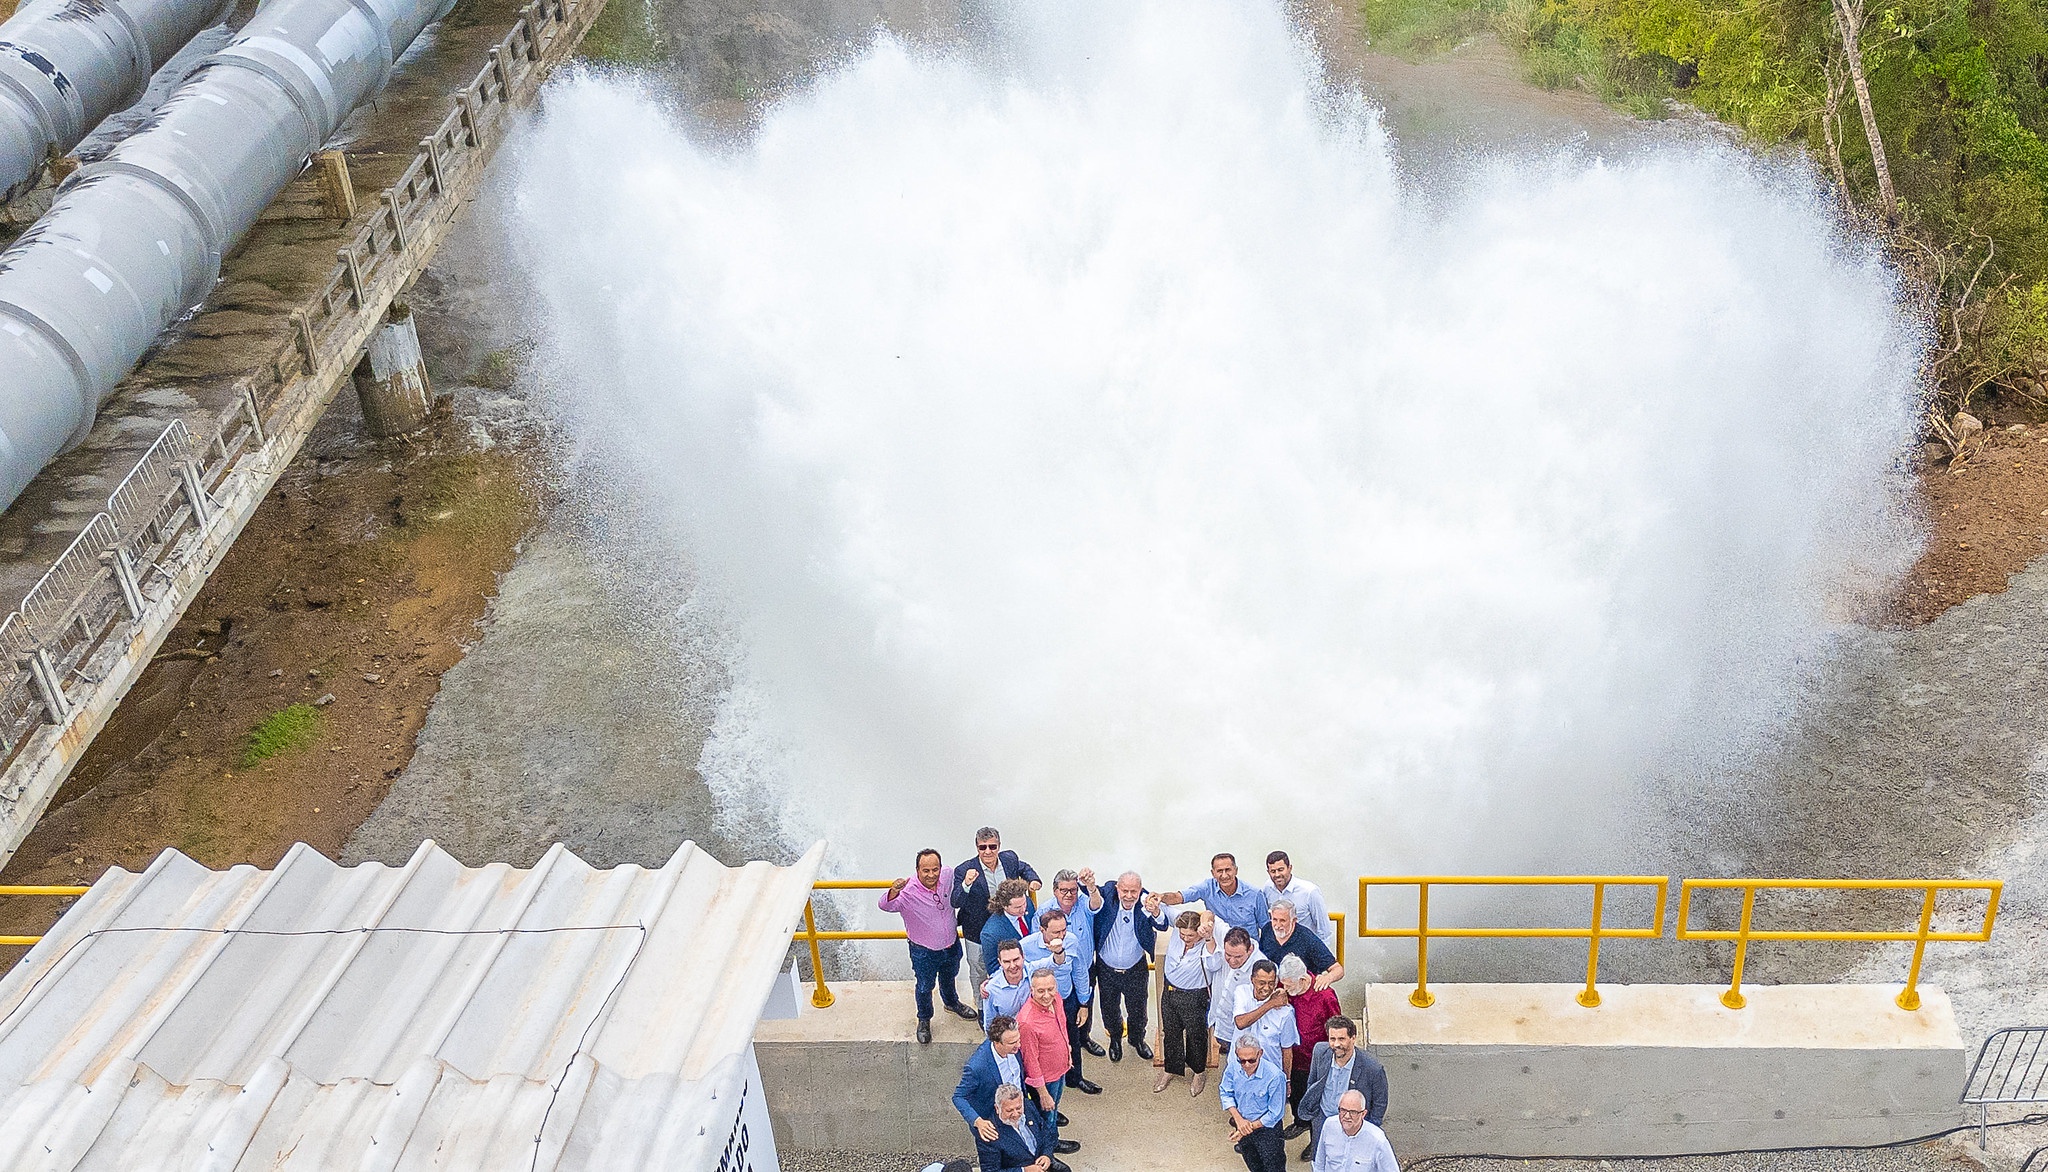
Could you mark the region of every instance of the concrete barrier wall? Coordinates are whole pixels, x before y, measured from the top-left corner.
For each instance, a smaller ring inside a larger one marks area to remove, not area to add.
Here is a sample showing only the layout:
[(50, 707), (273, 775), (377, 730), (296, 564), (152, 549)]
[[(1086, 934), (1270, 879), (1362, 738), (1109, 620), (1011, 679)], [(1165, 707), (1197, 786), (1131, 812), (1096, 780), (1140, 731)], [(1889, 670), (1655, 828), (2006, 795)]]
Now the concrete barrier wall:
[[(1604, 1005), (1586, 1010), (1569, 985), (1441, 985), (1430, 1010), (1408, 1005), (1408, 985), (1370, 985), (1362, 1014), (1370, 1049), (1388, 1067), (1392, 1105), (1385, 1127), (1400, 1157), (1464, 1153), (1518, 1156), (1672, 1154), (1756, 1147), (1879, 1144), (1963, 1123), (1957, 1102), (1965, 1072), (1965, 1054), (1945, 994), (1923, 986), (1923, 1009), (1907, 1014), (1892, 1003), (1897, 986), (1752, 986), (1747, 1009), (1727, 1010), (1711, 986), (1619, 986), (1603, 988)], [(813, 1010), (802, 986), (797, 1019), (762, 1022), (754, 1043), (777, 1141), (782, 1148), (903, 1153), (958, 1150), (966, 1145), (964, 1126), (949, 1102), (962, 1066), (982, 1038), (972, 1024), (941, 1013), (932, 1046), (917, 1045), (908, 982), (867, 982), (836, 985), (837, 1005)], [(1159, 1100), (1145, 1092), (1126, 1105), (1113, 1093), (1089, 1110), (1136, 1112), (1134, 1135), (1164, 1121)]]
[(1402, 1158), (1432, 1154), (1577, 1155), (1671, 1154), (1775, 1146), (1875, 1144), (1933, 1132), (1963, 1122), (1957, 1101), (1965, 1074), (1965, 1055), (1947, 998), (1938, 989), (1922, 988), (1923, 1008), (1908, 1014), (1892, 1002), (1897, 986), (1786, 986), (1746, 988), (1747, 1008), (1723, 1008), (1717, 986), (1619, 986), (1602, 989), (1603, 1005), (1590, 1010), (1575, 1003), (1576, 985), (1449, 985), (1432, 987), (1438, 1002), (1426, 1011), (1408, 1004), (1409, 985), (1371, 985), (1367, 991), (1366, 1023), (1371, 1051), (1388, 1067), (1392, 1105), (1384, 1127)]
[(755, 1049), (778, 1148), (895, 1153), (949, 1151), (968, 1147), (966, 1125), (950, 1103), (964, 1064), (985, 1038), (975, 1024), (942, 1012), (933, 1019), (934, 1041), (929, 1046), (917, 1044), (911, 982), (855, 982), (832, 985), (837, 1002), (825, 1011), (810, 1007), (810, 985), (799, 985), (800, 1014), (795, 1020), (763, 1021), (756, 1030)]

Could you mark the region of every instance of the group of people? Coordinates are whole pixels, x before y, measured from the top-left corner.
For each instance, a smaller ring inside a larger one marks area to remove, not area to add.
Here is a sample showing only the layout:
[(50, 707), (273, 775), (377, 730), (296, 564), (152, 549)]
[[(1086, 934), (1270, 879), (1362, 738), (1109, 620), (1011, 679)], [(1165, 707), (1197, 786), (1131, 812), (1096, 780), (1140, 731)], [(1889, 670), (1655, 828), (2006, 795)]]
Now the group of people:
[[(1295, 875), (1286, 851), (1266, 855), (1264, 884), (1244, 883), (1232, 853), (1216, 853), (1207, 879), (1177, 890), (1151, 892), (1135, 871), (1100, 884), (1093, 869), (1059, 870), (1042, 908), (1042, 879), (988, 826), (976, 833), (974, 858), (949, 867), (936, 849), (918, 853), (915, 876), (896, 880), (878, 902), (882, 911), (900, 914), (909, 940), (919, 1043), (932, 1042), (931, 1019), (937, 1007), (981, 1024), (987, 1038), (966, 1063), (952, 1101), (972, 1132), (981, 1172), (1062, 1172), (1078, 1142), (1061, 1137), (1063, 1094), (1102, 1092), (1083, 1072), (1084, 1058), (1158, 1058), (1147, 1039), (1152, 963), (1162, 968), (1160, 1094), (1184, 1077), (1189, 1095), (1203, 1095), (1211, 1069), (1221, 1066), (1216, 1092), (1230, 1142), (1252, 1172), (1279, 1172), (1288, 1165), (1284, 1142), (1307, 1135), (1300, 1157), (1319, 1172), (1347, 1169), (1399, 1172), (1380, 1125), (1389, 1100), (1384, 1068), (1360, 1047), (1360, 1027), (1342, 1013), (1334, 987), (1343, 975), (1333, 926), (1319, 888)], [(1099, 1017), (1107, 1047), (1091, 1036)], [(966, 997), (957, 979), (967, 969)]]

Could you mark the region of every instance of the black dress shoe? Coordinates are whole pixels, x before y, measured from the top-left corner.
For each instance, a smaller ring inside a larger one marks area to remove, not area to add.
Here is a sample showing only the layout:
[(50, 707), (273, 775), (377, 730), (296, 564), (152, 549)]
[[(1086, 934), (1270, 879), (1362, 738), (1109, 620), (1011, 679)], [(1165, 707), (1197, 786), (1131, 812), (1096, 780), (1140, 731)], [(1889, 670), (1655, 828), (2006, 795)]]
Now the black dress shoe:
[(1296, 1122), (1286, 1127), (1282, 1132), (1282, 1139), (1290, 1141), (1299, 1137), (1308, 1130), (1308, 1123), (1300, 1121)]
[(1111, 1039), (1108, 1050), (1108, 1057), (1113, 1062), (1121, 1062), (1123, 1055), (1123, 1048), (1121, 1039)]
[(962, 1004), (957, 1003), (946, 1006), (946, 1008), (960, 1018), (972, 1021), (979, 1021), (980, 1015), (977, 1011)]
[(1078, 1141), (1062, 1139), (1056, 1142), (1054, 1152), (1058, 1154), (1070, 1154), (1081, 1149)]
[(1095, 1057), (1104, 1057), (1105, 1049), (1091, 1038), (1084, 1038), (1081, 1042), (1081, 1047), (1084, 1052)]
[(1097, 1084), (1083, 1077), (1070, 1076), (1065, 1083), (1067, 1087), (1078, 1091), (1084, 1094), (1094, 1095), (1102, 1093), (1102, 1088)]
[(916, 1039), (921, 1044), (930, 1044), (932, 1040), (931, 1024), (929, 1019), (919, 1018), (916, 1029)]
[(1071, 1166), (1053, 1156), (1050, 1160), (1049, 1172), (1072, 1172)]
[(1132, 1048), (1141, 1059), (1150, 1062), (1154, 1057), (1154, 1051), (1143, 1040), (1132, 1040)]
[(1058, 1112), (1055, 1117), (1055, 1125), (1062, 1128), (1070, 1126), (1070, 1120), (1065, 1116), (1063, 1112)]
[(1310, 1162), (1314, 1161), (1315, 1146), (1312, 1142), (1304, 1148), (1300, 1154), (1299, 1159), (1304, 1162)]

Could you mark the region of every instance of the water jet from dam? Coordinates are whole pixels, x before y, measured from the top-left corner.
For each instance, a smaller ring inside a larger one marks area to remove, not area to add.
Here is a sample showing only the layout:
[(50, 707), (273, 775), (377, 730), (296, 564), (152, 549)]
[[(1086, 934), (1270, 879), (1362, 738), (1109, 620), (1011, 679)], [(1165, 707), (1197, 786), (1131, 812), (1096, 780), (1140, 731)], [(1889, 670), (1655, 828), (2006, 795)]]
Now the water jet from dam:
[(959, 858), (975, 825), (993, 821), (1027, 857), (1192, 879), (1213, 849), (1291, 849), (1303, 873), (1333, 885), (1360, 871), (1544, 869), (1604, 840), (1611, 801), (1659, 776), (1704, 776), (1771, 737), (1842, 633), (1910, 562), (1920, 541), (1898, 456), (1913, 436), (1919, 332), (1875, 252), (1844, 233), (1809, 173), (1675, 133), (1612, 157), (1503, 155), (1421, 195), (1368, 101), (1329, 85), (1278, 4), (1132, 2), (1014, 6), (963, 48), (919, 48), (888, 37), (766, 110), (742, 142), (701, 131), (631, 79), (587, 76), (557, 87), (517, 159), (511, 235), (544, 321), (543, 376), (577, 456), (653, 500), (651, 529), (617, 539), (660, 543), (698, 584), (676, 638), (716, 645), (730, 677), (699, 764), (734, 839), (831, 837), (838, 866), (891, 876), (926, 844)]

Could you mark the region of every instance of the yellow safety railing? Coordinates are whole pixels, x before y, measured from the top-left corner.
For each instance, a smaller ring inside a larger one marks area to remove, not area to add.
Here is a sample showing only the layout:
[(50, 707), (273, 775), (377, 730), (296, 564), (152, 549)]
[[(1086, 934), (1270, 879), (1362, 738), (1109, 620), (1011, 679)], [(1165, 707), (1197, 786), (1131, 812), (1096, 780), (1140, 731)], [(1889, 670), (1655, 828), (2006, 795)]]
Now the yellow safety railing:
[[(78, 896), (86, 894), (90, 890), (88, 886), (65, 885), (0, 885), (0, 896)], [(0, 935), (0, 946), (32, 946), (41, 940), (43, 936), (11, 935)]]
[[(819, 1008), (829, 1008), (836, 1000), (828, 986), (818, 945), (820, 941), (908, 940), (904, 930), (821, 930), (817, 927), (813, 902), (807, 901), (804, 911), (804, 929), (794, 937), (807, 942), (814, 977), (813, 1006)], [(817, 880), (812, 889), (823, 891), (856, 890), (885, 890), (893, 885), (894, 880)], [(1344, 962), (1346, 917), (1342, 912), (1332, 911), (1328, 913), (1335, 924), (1337, 941), (1335, 955), (1339, 965)]]
[[(1417, 1008), (1427, 1008), (1436, 1000), (1428, 989), (1428, 948), (1431, 938), (1582, 938), (1588, 941), (1586, 986), (1577, 996), (1578, 1003), (1589, 1008), (1601, 1004), (1596, 980), (1602, 939), (1653, 939), (1662, 937), (1669, 876), (1387, 876), (1359, 878), (1360, 938), (1413, 938), (1417, 948), (1417, 984), (1408, 1001)], [(1591, 917), (1587, 926), (1562, 928), (1538, 927), (1491, 928), (1479, 927), (1438, 927), (1430, 924), (1429, 907), (1431, 887), (1509, 886), (1589, 887), (1592, 895)], [(1414, 928), (1375, 928), (1370, 926), (1368, 897), (1371, 887), (1416, 887), (1417, 891), (1417, 922)], [(1652, 889), (1654, 897), (1653, 923), (1648, 927), (1614, 928), (1604, 922), (1606, 892), (1609, 887)]]
[[(1730, 1009), (1740, 1009), (1747, 1003), (1740, 990), (1748, 945), (1753, 941), (1910, 942), (1915, 946), (1906, 985), (1895, 1000), (1902, 1010), (1913, 1011), (1921, 1006), (1917, 987), (1926, 945), (1930, 942), (1986, 942), (1991, 938), (2002, 890), (2001, 880), (1833, 879), (1829, 880), (1759, 879), (1689, 879), (1682, 881), (1676, 927), (1676, 939), (1734, 941), (1736, 945), (1730, 987), (1719, 999)], [(1924, 892), (1916, 929), (1910, 931), (1792, 930), (1757, 930), (1752, 923), (1759, 890), (1846, 890), (1855, 891), (1916, 890)], [(1942, 891), (1987, 891), (1988, 901), (1980, 928), (1974, 932), (1938, 932), (1932, 929), (1937, 900)], [(1694, 929), (1689, 922), (1693, 892), (1700, 889), (1735, 889), (1743, 892), (1738, 928), (1731, 930)]]

